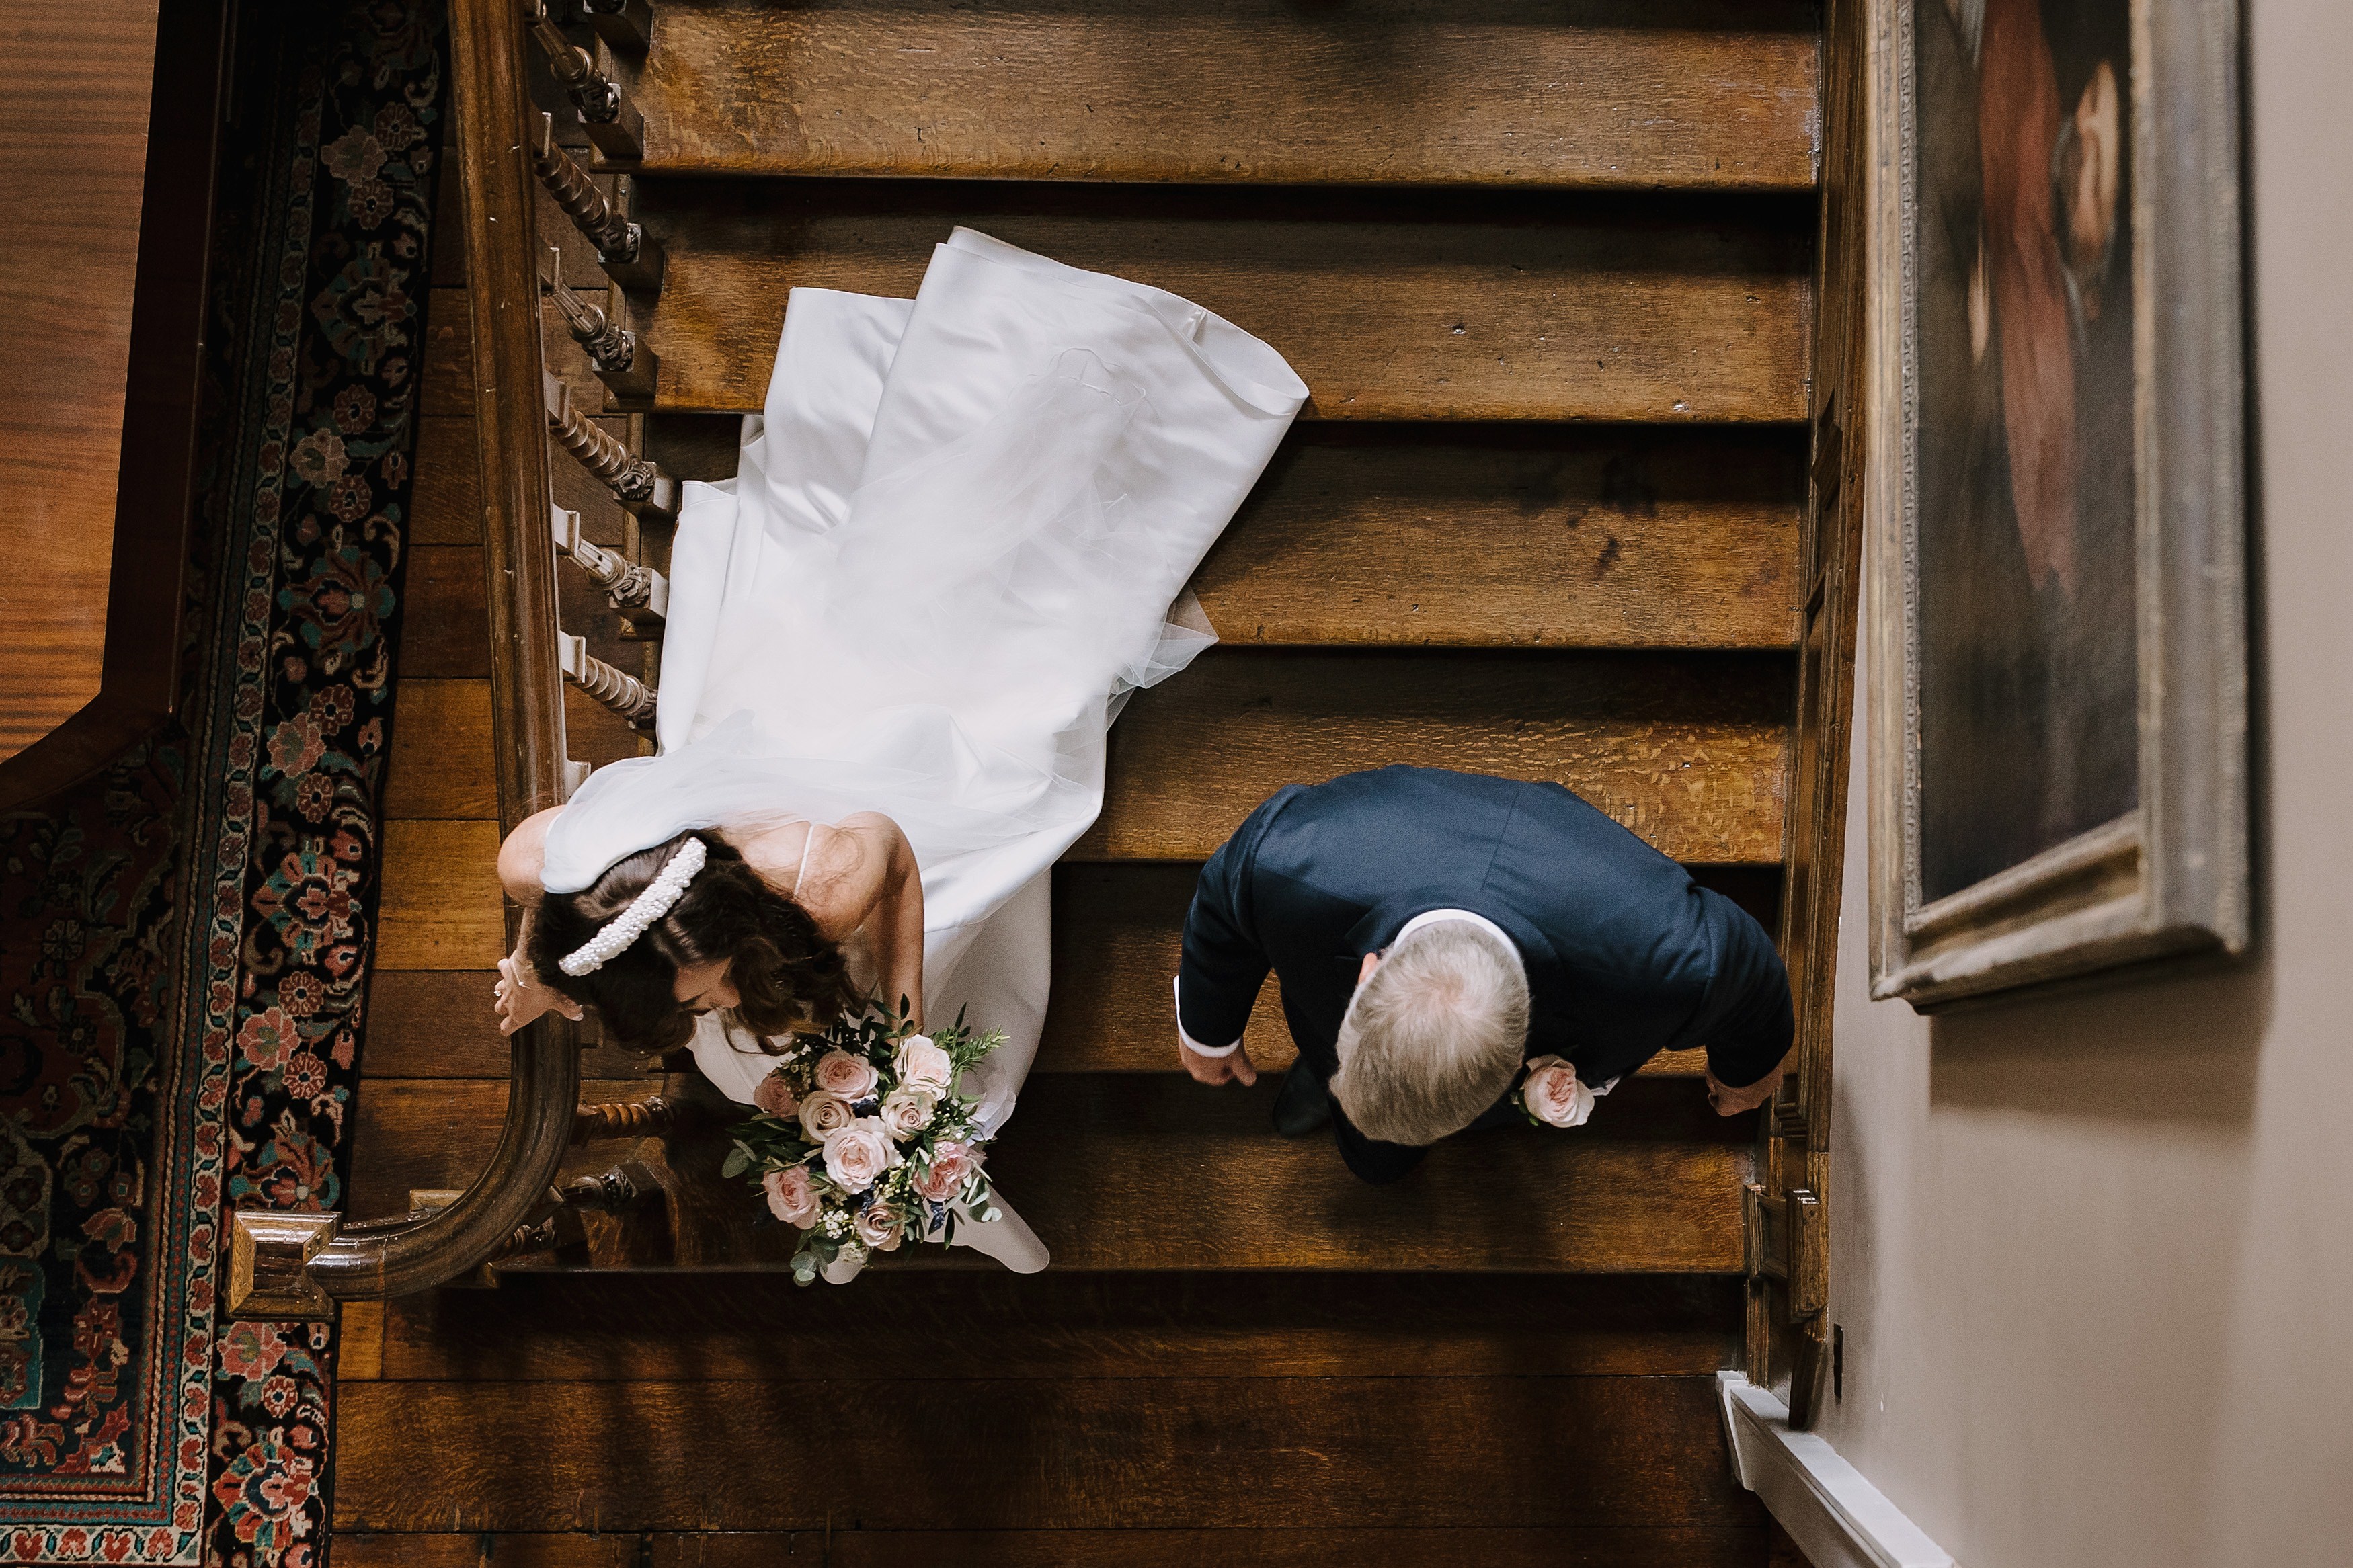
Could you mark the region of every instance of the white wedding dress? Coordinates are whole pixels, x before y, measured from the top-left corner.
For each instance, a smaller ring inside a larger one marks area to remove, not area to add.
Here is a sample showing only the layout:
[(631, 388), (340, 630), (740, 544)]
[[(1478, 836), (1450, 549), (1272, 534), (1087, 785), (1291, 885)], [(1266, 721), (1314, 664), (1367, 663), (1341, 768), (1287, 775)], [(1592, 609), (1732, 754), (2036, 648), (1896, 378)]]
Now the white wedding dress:
[[(745, 417), (736, 479), (683, 487), (659, 682), (659, 756), (599, 768), (550, 827), (543, 881), (554, 892), (585, 887), (617, 858), (692, 827), (744, 828), (881, 810), (906, 831), (922, 870), (925, 905), (925, 1015), (1006, 1031), (1008, 1040), (966, 1082), (992, 1131), (1009, 1115), (1038, 1045), (1049, 983), (1050, 866), (1094, 821), (1103, 802), (1105, 731), (1127, 692), (1176, 672), (1216, 637), (1183, 586), (1264, 468), (1308, 392), (1275, 350), (1216, 315), (1165, 291), (1067, 267), (960, 227), (934, 254), (915, 300), (793, 289), (763, 415)], [(691, 1046), (714, 1085), (746, 1104), (773, 1059), (704, 1016)], [(1047, 1252), (1000, 1191), (996, 1223), (959, 1226), (956, 1238), (1024, 1272), (1044, 1267)]]

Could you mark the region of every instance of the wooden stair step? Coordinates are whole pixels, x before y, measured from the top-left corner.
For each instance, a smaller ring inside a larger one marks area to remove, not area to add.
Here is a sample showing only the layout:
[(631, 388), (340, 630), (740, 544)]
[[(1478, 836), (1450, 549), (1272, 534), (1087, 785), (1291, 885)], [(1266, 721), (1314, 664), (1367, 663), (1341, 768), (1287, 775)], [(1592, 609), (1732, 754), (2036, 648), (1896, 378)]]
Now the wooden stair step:
[[(1767, 1526), (1648, 1525), (1561, 1528), (1229, 1529), (1219, 1527), (1081, 1530), (852, 1530), (821, 1526), (799, 1531), (659, 1531), (645, 1533), (363, 1533), (338, 1521), (334, 1533), (336, 1568), (481, 1568), (487, 1549), (498, 1568), (756, 1568), (807, 1561), (836, 1568), (1031, 1568), (1049, 1563), (1059, 1568), (1326, 1568), (1334, 1563), (1410, 1563), (1416, 1568), (1757, 1568), (1767, 1563)], [(1770, 1568), (1799, 1568), (1799, 1558), (1772, 1557)]]
[(1677, 203), (1470, 193), (1416, 194), (804, 180), (682, 185), (649, 197), (640, 216), (668, 246), (667, 282), (645, 329), (662, 361), (660, 409), (755, 412), (762, 406), (789, 288), (804, 285), (912, 296), (934, 247), (960, 223), (1068, 263), (1169, 289), (1231, 319), (1281, 350), (1314, 392), (1307, 418), (1781, 422), (1803, 420), (1811, 202)]
[(1607, 431), (1557, 427), (1352, 426), (1305, 426), (1284, 447), (1196, 575), (1194, 585), (1219, 634), (1230, 643), (1289, 646), (1769, 648), (1789, 647), (1795, 636), (1795, 562), (1803, 494), (1789, 440), (1730, 431)]
[[(1322, 424), (1295, 429), (1198, 571), (1192, 584), (1228, 644), (1296, 647), (1785, 648), (1793, 644), (1796, 555), (1803, 498), (1803, 439), (1795, 429)], [(666, 414), (650, 421), (647, 445), (666, 469), (684, 479), (732, 479), (738, 464), (739, 416)]]
[(720, 1381), (828, 1376), (854, 1362), (925, 1366), (934, 1375), (1008, 1378), (1278, 1377), (1476, 1375), (1505, 1370), (1536, 1375), (1708, 1375), (1736, 1356), (1743, 1286), (1726, 1277), (1393, 1274), (1099, 1274), (1054, 1269), (1035, 1275), (904, 1270), (874, 1271), (854, 1290), (786, 1291), (764, 1274), (511, 1274), (496, 1293), (435, 1292), (386, 1302), (364, 1321), (347, 1307), (344, 1377), (362, 1336), (373, 1333), (374, 1375), (391, 1380)]
[(1178, 678), (1136, 695), (1112, 734), (1104, 812), (1071, 852), (1071, 859), (1206, 859), (1259, 804), (1284, 784), (1315, 782), (1357, 769), (1405, 763), (1564, 783), (1667, 854), (1684, 861), (1765, 864), (1779, 859), (1791, 671), (1781, 657), (1673, 655), (1318, 653), (1217, 648)]
[[(627, 1384), (354, 1383), (341, 1392), (334, 1529), (636, 1531), (691, 1522), (704, 1531), (830, 1528), (837, 1542), (874, 1530), (1189, 1528), (1213, 1518), (1222, 1532), (1256, 1528), (1745, 1526), (1760, 1511), (1731, 1475), (1719, 1444), (1692, 1438), (1717, 1429), (1714, 1377), (1177, 1378), (1147, 1380), (925, 1379), (923, 1368), (859, 1363), (816, 1380)], [(480, 1454), (485, 1462), (451, 1464), (453, 1454)]]
[(978, 7), (887, 0), (783, 7), (755, 0), (662, 0), (649, 56), (628, 84), (647, 121), (645, 171), (702, 174), (942, 175), (1022, 179), (1807, 189), (1814, 184), (1818, 42), (1810, 8), (1739, 0), (1565, 7), (1513, 0), (1379, 0), (1332, 14), (1277, 0), (1175, 8), (1148, 0)]
[[(1199, 868), (1192, 863), (1062, 864), (1054, 875), (1052, 994), (1035, 1070), (1045, 1072), (1166, 1072), (1176, 1068), (1173, 1005), (1169, 986), (1180, 956), (1182, 928)], [(1279, 984), (1270, 976), (1244, 1037), (1253, 1065), (1269, 1073), (1287, 1068), (1296, 1055), (1281, 1009)], [(1779, 879), (1772, 868), (1698, 868), (1699, 879), (1748, 906), (1770, 925)], [(1694, 1079), (1704, 1069), (1704, 1050), (1663, 1052), (1642, 1069), (1648, 1074)]]
[(1154, 1380), (968, 1380), (949, 1392), (922, 1382), (923, 1369), (861, 1366), (811, 1379), (727, 1383), (357, 1383), (345, 1389), (336, 1466), (336, 1531), (427, 1531), (460, 1521), (470, 1531), (641, 1531), (691, 1521), (704, 1531), (833, 1528), (836, 1541), (886, 1528), (1183, 1529), (1216, 1518), (1222, 1536), (1240, 1528), (1589, 1528), (1654, 1523), (1713, 1529), (1753, 1523), (1758, 1504), (1736, 1484), (1719, 1447), (1714, 1377), (1191, 1377)]
[[(1033, 1075), (1012, 1122), (992, 1152), (991, 1170), (1066, 1269), (1339, 1269), (1726, 1274), (1742, 1268), (1739, 1188), (1749, 1168), (1753, 1118), (1716, 1118), (1689, 1080), (1641, 1079), (1621, 1086), (1587, 1127), (1567, 1135), (1512, 1127), (1441, 1143), (1409, 1181), (1377, 1189), (1347, 1173), (1327, 1137), (1292, 1141), (1274, 1136), (1268, 1121), (1276, 1084), (1211, 1089), (1174, 1075)], [(462, 1186), (487, 1160), (504, 1110), (506, 1085), (471, 1080), (369, 1080), (360, 1098), (352, 1213), (396, 1213), (410, 1189)], [(716, 1263), (783, 1265), (795, 1246), (790, 1229), (761, 1221), (756, 1197), (742, 1192), (742, 1236), (708, 1240), (702, 1256)], [(888, 1267), (966, 1267), (970, 1258), (927, 1249)], [(643, 1080), (592, 1083), (591, 1099), (628, 1098), (646, 1092)], [(565, 1171), (597, 1170), (619, 1156), (610, 1148), (575, 1152)]]
[(377, 973), (400, 970), (492, 970), (506, 953), (502, 893), (496, 872), (496, 857), (501, 836), (496, 820), (414, 820), (393, 818), (383, 823), (381, 895), (372, 966)]

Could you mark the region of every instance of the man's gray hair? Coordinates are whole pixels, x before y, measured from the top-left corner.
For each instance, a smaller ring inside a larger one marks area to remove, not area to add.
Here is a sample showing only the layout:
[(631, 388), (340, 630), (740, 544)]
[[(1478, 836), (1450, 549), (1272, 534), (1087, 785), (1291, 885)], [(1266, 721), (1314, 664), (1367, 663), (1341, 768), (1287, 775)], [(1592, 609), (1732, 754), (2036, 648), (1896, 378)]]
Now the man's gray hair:
[(1378, 1141), (1425, 1145), (1462, 1129), (1501, 1099), (1523, 1063), (1529, 1023), (1529, 992), (1521, 965), (1497, 935), (1470, 921), (1444, 921), (1422, 927), (1398, 942), (1353, 996), (1337, 1035), (1338, 1069), (1329, 1088), (1340, 1109), (1361, 1132)]

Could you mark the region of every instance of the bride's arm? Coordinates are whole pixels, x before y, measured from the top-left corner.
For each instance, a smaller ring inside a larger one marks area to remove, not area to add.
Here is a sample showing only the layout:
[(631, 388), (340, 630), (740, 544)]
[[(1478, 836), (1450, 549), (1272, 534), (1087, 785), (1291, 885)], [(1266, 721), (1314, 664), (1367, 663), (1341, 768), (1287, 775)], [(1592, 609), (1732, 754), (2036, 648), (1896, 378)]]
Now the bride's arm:
[(552, 1009), (577, 1021), (583, 1015), (579, 1005), (541, 983), (525, 955), (533, 921), (543, 895), (541, 878), (545, 834), (561, 807), (545, 809), (522, 822), (501, 845), (497, 868), (505, 892), (525, 910), (514, 952), (501, 962), (495, 1005), (501, 1033), (510, 1035)]

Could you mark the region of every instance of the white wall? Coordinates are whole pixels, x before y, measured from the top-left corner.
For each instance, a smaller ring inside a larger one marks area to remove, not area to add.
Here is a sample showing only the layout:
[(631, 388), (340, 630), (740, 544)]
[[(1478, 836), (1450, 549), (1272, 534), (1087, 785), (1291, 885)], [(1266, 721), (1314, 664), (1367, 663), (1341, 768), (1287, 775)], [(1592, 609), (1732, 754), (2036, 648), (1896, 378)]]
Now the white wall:
[(2349, 0), (2249, 0), (2256, 506), (2259, 953), (2245, 968), (1934, 1020), (1867, 998), (1862, 777), (1855, 778), (1841, 954), (1833, 1142), (1832, 1318), (1845, 1329), (1844, 1398), (1827, 1406), (1823, 1434), (1966, 1568), (2220, 1567), (2353, 1563), (2353, 8)]

